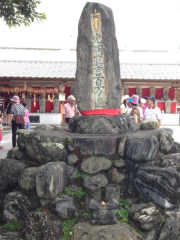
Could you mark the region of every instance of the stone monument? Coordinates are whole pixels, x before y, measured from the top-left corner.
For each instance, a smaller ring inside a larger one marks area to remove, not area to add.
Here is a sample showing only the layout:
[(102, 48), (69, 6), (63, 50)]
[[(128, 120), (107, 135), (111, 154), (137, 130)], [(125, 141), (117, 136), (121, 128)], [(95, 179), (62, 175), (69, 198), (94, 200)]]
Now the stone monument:
[(166, 101), (169, 99), (169, 88), (167, 87), (166, 86), (163, 90), (163, 100)]
[(138, 97), (141, 98), (142, 98), (142, 88), (140, 87), (139, 86), (136, 90), (136, 95), (140, 96)]
[(41, 113), (45, 113), (45, 103), (46, 103), (45, 99), (41, 98), (40, 97), (39, 104), (39, 112)]
[(124, 95), (129, 95), (129, 90), (130, 89), (126, 88), (124, 90)]
[(31, 100), (27, 94), (27, 98), (25, 100), (26, 105), (27, 103), (27, 108), (31, 114)]
[(75, 90), (77, 98), (78, 107), (80, 111), (98, 109), (118, 109), (120, 105), (121, 93), (120, 65), (119, 62), (119, 52), (115, 32), (115, 25), (112, 10), (104, 5), (96, 3), (86, 3), (80, 18), (78, 28), (77, 53), (77, 65), (75, 86)]
[(59, 99), (58, 98), (54, 98), (53, 105), (53, 112), (55, 113), (59, 113)]
[(150, 96), (156, 97), (155, 96), (155, 91), (156, 91), (155, 87), (151, 87), (150, 90)]
[(167, 113), (171, 113), (171, 100), (167, 100), (165, 103), (165, 112)]

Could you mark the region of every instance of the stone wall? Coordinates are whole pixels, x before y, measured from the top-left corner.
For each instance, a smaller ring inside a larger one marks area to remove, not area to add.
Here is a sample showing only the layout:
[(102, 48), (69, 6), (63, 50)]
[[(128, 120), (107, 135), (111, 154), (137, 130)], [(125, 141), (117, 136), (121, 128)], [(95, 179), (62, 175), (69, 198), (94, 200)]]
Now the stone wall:
[[(33, 131), (18, 130), (18, 147), (11, 150), (6, 159), (0, 161), (0, 204), (2, 211), (0, 211), (0, 220), (5, 223), (11, 224), (15, 221), (19, 222), (24, 230), (20, 232), (14, 231), (8, 231), (0, 227), (0, 234), (6, 237), (14, 234), (18, 234), (26, 239), (32, 239), (32, 233), (33, 231), (37, 239), (61, 239), (62, 231), (62, 222), (67, 219), (81, 219), (84, 213), (84, 208), (81, 202), (87, 202), (84, 198), (86, 187), (89, 183), (99, 186), (103, 199), (105, 187), (109, 184), (116, 184), (120, 186), (120, 198), (127, 199), (131, 199), (132, 206), (138, 203), (137, 207), (130, 209), (130, 225), (119, 226), (119, 223), (113, 227), (107, 226), (110, 230), (108, 237), (102, 239), (121, 239), (120, 234), (125, 234), (126, 239), (142, 239), (138, 233), (132, 235), (131, 232), (138, 228), (145, 232), (146, 239), (167, 239), (163, 236), (173, 236), (173, 231), (167, 231), (166, 225), (170, 224), (170, 218), (179, 221), (179, 216), (177, 212), (180, 202), (180, 193), (179, 189), (180, 181), (179, 165), (180, 159), (180, 145), (172, 140), (172, 131), (169, 129), (141, 130), (134, 132), (130, 131), (120, 134), (77, 134), (70, 133), (65, 129), (59, 129), (52, 127), (42, 126)], [(95, 228), (98, 226), (91, 226), (92, 230), (91, 235), (87, 235), (87, 239), (94, 239), (98, 231), (104, 230), (104, 237), (106, 232), (104, 228)], [(78, 237), (83, 236), (84, 232), (78, 232), (79, 225), (74, 225), (72, 239), (79, 239)], [(162, 219), (161, 214), (168, 219), (164, 226)], [(88, 222), (87, 225), (83, 225), (82, 230), (89, 227)], [(145, 201), (149, 204), (142, 205), (142, 201)], [(147, 217), (142, 217), (144, 213)]]

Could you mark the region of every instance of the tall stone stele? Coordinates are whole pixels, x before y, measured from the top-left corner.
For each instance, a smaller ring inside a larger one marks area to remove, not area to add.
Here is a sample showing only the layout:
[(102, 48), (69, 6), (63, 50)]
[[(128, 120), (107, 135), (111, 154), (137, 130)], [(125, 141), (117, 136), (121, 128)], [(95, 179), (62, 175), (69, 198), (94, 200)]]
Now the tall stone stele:
[(75, 89), (79, 111), (97, 109), (115, 109), (120, 108), (121, 90), (120, 68), (119, 57), (119, 52), (115, 32), (115, 25), (112, 10), (104, 5), (97, 3), (86, 3), (81, 15), (79, 22), (78, 29), (77, 52), (77, 65), (75, 87)]
[(39, 102), (39, 112), (41, 113), (45, 113), (45, 106), (46, 102), (44, 98), (43, 100), (43, 95), (41, 94)]

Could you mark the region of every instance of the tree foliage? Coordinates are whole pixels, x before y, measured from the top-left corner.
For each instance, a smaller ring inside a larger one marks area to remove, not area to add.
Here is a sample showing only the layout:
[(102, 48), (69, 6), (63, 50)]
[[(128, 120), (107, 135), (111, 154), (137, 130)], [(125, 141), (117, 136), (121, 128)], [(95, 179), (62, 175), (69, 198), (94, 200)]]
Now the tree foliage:
[(39, 13), (36, 11), (38, 4), (42, 3), (41, 2), (37, 0), (0, 0), (0, 18), (3, 18), (6, 23), (9, 27), (14, 27), (19, 26), (22, 24), (24, 24), (26, 26), (30, 25), (31, 22), (34, 22), (35, 19), (39, 21), (40, 19), (41, 21), (46, 19), (46, 17), (45, 13)]

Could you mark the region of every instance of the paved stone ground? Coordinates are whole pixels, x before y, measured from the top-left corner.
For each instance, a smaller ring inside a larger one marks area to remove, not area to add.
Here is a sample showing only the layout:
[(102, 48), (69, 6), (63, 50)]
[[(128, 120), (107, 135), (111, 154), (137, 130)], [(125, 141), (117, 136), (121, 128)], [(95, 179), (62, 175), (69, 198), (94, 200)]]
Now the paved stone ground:
[[(0, 149), (0, 159), (2, 159), (6, 158), (7, 154), (7, 153), (12, 147), (12, 133), (10, 132), (4, 136), (3, 137), (2, 141), (0, 145), (4, 147), (3, 149)], [(163, 126), (161, 127), (169, 128), (173, 129), (173, 137), (175, 141), (180, 143), (180, 126)]]
[(173, 131), (173, 135), (174, 141), (180, 143), (180, 126), (161, 126), (167, 128), (171, 128)]
[(0, 149), (0, 159), (4, 159), (7, 155), (7, 153), (12, 147), (12, 134), (11, 132), (3, 136), (3, 138), (0, 144), (0, 145), (4, 147), (3, 149)]

